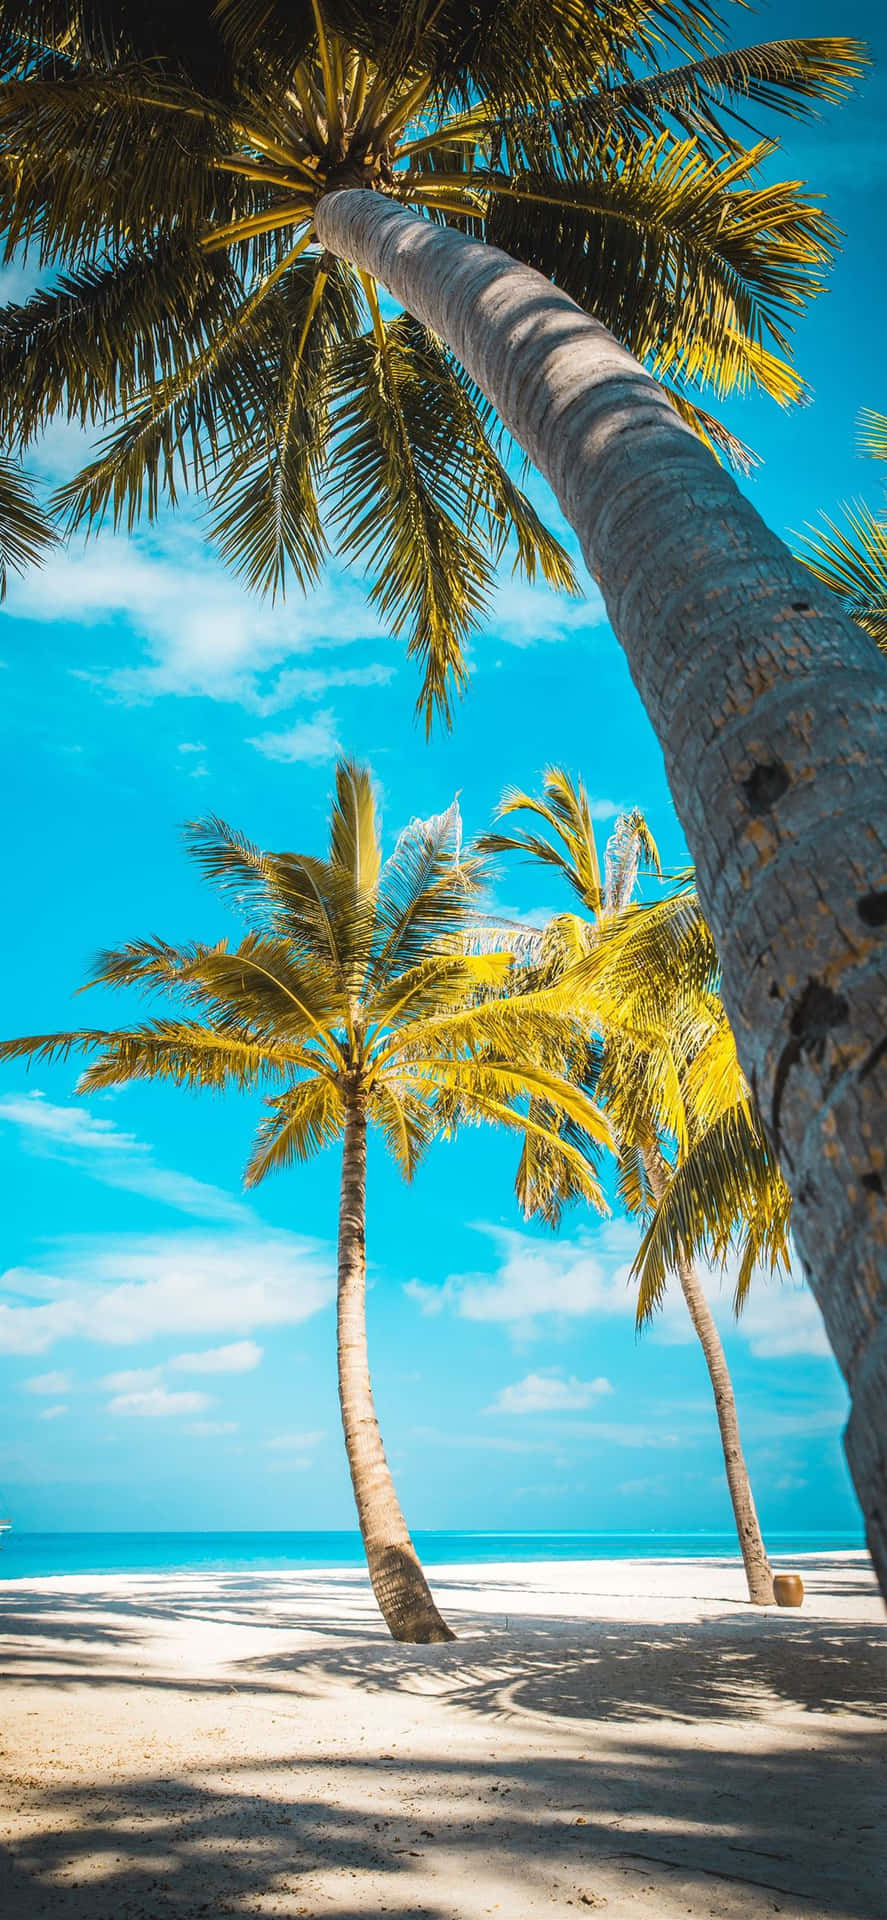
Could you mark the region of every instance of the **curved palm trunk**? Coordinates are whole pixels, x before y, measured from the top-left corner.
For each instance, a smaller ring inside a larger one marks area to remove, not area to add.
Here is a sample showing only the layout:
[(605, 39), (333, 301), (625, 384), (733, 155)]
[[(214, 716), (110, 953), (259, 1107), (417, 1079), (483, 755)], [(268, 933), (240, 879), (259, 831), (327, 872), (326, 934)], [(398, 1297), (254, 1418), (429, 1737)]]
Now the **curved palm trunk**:
[[(728, 1365), (718, 1330), (693, 1262), (681, 1258), (676, 1269), (687, 1308), (705, 1358), (714, 1397), (729, 1492), (746, 1575), (749, 1597), (754, 1604), (766, 1605), (775, 1604), (772, 1572), (762, 1537), (741, 1442), (736, 1404)], [(662, 1196), (665, 1178), (663, 1162), (657, 1148), (642, 1154), (652, 1196), (658, 1202)]]
[(367, 190), (340, 190), (320, 199), (314, 223), (323, 246), (372, 274), (450, 346), (547, 479), (580, 539), (663, 750), (675, 804), (698, 871), (700, 897), (722, 956), (724, 997), (738, 1047), (795, 1200), (795, 1236), (853, 1401), (845, 1442), (881, 1583), (887, 1593), (887, 783), (887, 661), (788, 551), (671, 407), (663, 392), (606, 330), (536, 272), (454, 230), (440, 228)]
[(678, 1262), (677, 1271), (685, 1301), (704, 1354), (714, 1395), (728, 1485), (746, 1575), (749, 1598), (754, 1604), (772, 1605), (775, 1601), (772, 1572), (763, 1541), (741, 1443), (735, 1397), (723, 1346), (699, 1277), (693, 1264), (683, 1260)]
[(347, 1455), (371, 1582), (380, 1609), (394, 1639), (421, 1644), (451, 1640), (455, 1637), (438, 1612), (414, 1548), (396, 1494), (378, 1428), (369, 1373), (365, 1306), (366, 1120), (362, 1106), (353, 1099), (346, 1114), (339, 1219), (337, 1320), (337, 1348), (339, 1395)]

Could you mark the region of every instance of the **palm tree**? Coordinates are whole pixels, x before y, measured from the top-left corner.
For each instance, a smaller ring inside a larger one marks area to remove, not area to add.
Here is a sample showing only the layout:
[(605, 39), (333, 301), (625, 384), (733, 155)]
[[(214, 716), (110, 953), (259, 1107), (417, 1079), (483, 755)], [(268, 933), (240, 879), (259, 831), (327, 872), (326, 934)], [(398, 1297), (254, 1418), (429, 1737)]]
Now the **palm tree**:
[(56, 542), (57, 536), (51, 522), (36, 502), (32, 489), (18, 468), (8, 460), (0, 459), (0, 602), (6, 598), (10, 572), (21, 573), (29, 566), (40, 562)]
[[(603, 1057), (593, 1058), (592, 1077), (597, 1097), (606, 1101), (619, 1154), (619, 1194), (632, 1214), (653, 1214), (637, 1265), (639, 1326), (652, 1318), (670, 1276), (675, 1274), (708, 1367), (725, 1463), (725, 1471), (751, 1601), (755, 1604), (774, 1604), (773, 1579), (756, 1512), (742, 1447), (736, 1403), (722, 1342), (692, 1254), (702, 1250), (700, 1232), (667, 1240), (660, 1218), (670, 1200), (669, 1224), (676, 1209), (674, 1182), (682, 1174), (686, 1184), (700, 1171), (698, 1159), (689, 1161), (705, 1132), (698, 1111), (724, 1085), (723, 1061), (712, 1071), (711, 1051), (706, 1063), (704, 1042), (710, 1042), (713, 1023), (722, 1037), (730, 1036), (717, 1005), (711, 1006), (713, 982), (686, 966), (682, 975), (683, 1005), (676, 999), (673, 967), (651, 1007), (649, 909), (626, 915), (644, 857), (658, 875), (659, 856), (645, 819), (637, 810), (620, 817), (608, 843), (602, 871), (586, 788), (559, 768), (548, 768), (541, 799), (509, 789), (498, 810), (498, 817), (528, 813), (545, 831), (494, 832), (482, 837), (481, 848), (491, 853), (521, 853), (556, 868), (591, 918), (556, 922), (540, 946), (546, 977), (565, 976), (587, 996), (589, 1014), (605, 1039)], [(559, 1166), (557, 1150), (528, 1140), (522, 1156), (521, 1189), (551, 1223), (556, 1222), (565, 1199), (576, 1196), (569, 1166)], [(722, 1256), (733, 1236), (736, 1211), (716, 1213)], [(676, 1132), (683, 1151), (675, 1171), (667, 1154), (667, 1124)], [(637, 936), (633, 950), (623, 932), (627, 919), (649, 934), (642, 954)], [(745, 1292), (750, 1264), (746, 1247), (741, 1277), (741, 1293)], [(688, 1095), (696, 1108), (692, 1130), (687, 1126)], [(692, 1066), (696, 1077), (687, 1088), (687, 1069)], [(709, 936), (706, 974), (712, 974)], [(687, 1046), (691, 1012), (693, 1041)]]
[[(725, 442), (719, 422), (697, 414), (699, 385), (798, 394), (785, 354), (791, 325), (820, 284), (834, 238), (827, 220), (797, 186), (760, 180), (770, 142), (745, 147), (736, 102), (798, 115), (845, 93), (867, 57), (855, 41), (806, 39), (729, 51), (714, 0), (656, 0), (638, 9), (610, 0), (479, 0), (467, 16), (463, 0), (215, 0), (146, 9), (129, 0), (0, 0), (0, 51), (7, 59), (0, 122), (9, 164), (0, 185), (8, 248), (34, 247), (66, 277), (3, 320), (0, 430), (16, 445), (58, 408), (85, 421), (121, 416), (99, 458), (65, 492), (74, 521), (133, 517), (192, 483), (209, 493), (221, 548), (258, 582), (277, 583), (285, 561), (309, 581), (323, 554), (319, 501), (327, 502), (343, 551), (366, 561), (377, 602), (425, 661), (424, 702), (442, 704), (484, 600), (484, 561), (510, 523), (525, 554), (545, 565), (544, 544), (479, 441), (476, 420), (498, 420), (551, 483), (604, 599), (657, 735), (723, 967), (722, 990), (741, 1060), (795, 1199), (795, 1236), (853, 1400), (846, 1445), (880, 1575), (887, 1591), (887, 1176), (883, 1151), (887, 1058), (883, 1029), (887, 901), (887, 669), (868, 639), (766, 526), (704, 442)], [(379, 287), (405, 310), (388, 323)], [(489, 521), (493, 547), (472, 538)]]
[[(815, 575), (840, 597), (849, 616), (887, 653), (887, 510), (878, 517), (862, 501), (843, 508), (842, 526), (823, 515), (826, 532), (810, 530), (802, 556)], [(887, 460), (887, 415), (868, 409), (861, 412), (859, 441), (861, 450), (875, 459)]]
[[(372, 1586), (393, 1637), (422, 1643), (452, 1638), (434, 1603), (399, 1505), (379, 1433), (369, 1373), (365, 1308), (367, 1126), (373, 1122), (405, 1178), (411, 1179), (440, 1122), (435, 1106), (457, 1099), (467, 1117), (545, 1136), (527, 1101), (542, 1094), (554, 1113), (580, 1124), (588, 1140), (606, 1143), (609, 1129), (592, 1102), (546, 1063), (563, 1055), (576, 1020), (555, 993), (516, 998), (503, 993), (510, 953), (468, 954), (465, 931), (476, 912), (479, 863), (462, 855), (458, 808), (407, 828), (383, 866), (369, 773), (344, 761), (338, 766), (327, 857), (261, 851), (213, 817), (191, 829), (191, 849), (204, 875), (246, 911), (250, 929), (238, 945), (175, 945), (156, 939), (138, 940), (99, 958), (92, 979), (107, 985), (162, 992), (180, 1012), (124, 1029), (59, 1033), (3, 1042), (0, 1058), (93, 1056), (79, 1084), (86, 1091), (147, 1078), (193, 1089), (272, 1087), (246, 1170), (247, 1186), (343, 1141), (338, 1243), (337, 1334), (339, 1395), (347, 1455)], [(569, 1149), (571, 1171), (586, 1197), (603, 1205), (589, 1151)]]

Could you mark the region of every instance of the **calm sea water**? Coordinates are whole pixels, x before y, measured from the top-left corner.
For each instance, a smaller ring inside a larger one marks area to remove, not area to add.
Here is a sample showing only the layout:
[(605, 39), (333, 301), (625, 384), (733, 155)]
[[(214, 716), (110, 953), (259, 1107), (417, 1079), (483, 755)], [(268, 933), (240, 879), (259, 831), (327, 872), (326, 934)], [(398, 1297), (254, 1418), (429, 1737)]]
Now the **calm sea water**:
[[(58, 1575), (190, 1571), (281, 1571), (298, 1568), (360, 1567), (364, 1561), (358, 1532), (212, 1532), (22, 1533), (14, 1530), (2, 1536), (0, 1547), (0, 1581)], [(735, 1534), (714, 1532), (679, 1533), (531, 1532), (418, 1532), (413, 1536), (421, 1558), (428, 1565), (505, 1562), (655, 1558), (737, 1557)], [(864, 1544), (861, 1534), (845, 1533), (769, 1533), (767, 1545), (774, 1556), (858, 1549)]]

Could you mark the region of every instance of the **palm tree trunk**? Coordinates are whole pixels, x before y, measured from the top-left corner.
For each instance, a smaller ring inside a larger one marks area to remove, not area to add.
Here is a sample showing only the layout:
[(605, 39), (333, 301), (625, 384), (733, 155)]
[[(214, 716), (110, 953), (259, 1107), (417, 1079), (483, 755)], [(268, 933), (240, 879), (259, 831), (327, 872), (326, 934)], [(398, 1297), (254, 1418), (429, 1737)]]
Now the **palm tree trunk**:
[[(730, 1374), (719, 1333), (694, 1264), (684, 1257), (677, 1261), (676, 1270), (686, 1304), (706, 1362), (715, 1403), (730, 1498), (745, 1569), (749, 1598), (753, 1604), (770, 1605), (775, 1603), (772, 1572), (763, 1541), (741, 1442), (737, 1409)], [(658, 1204), (665, 1184), (665, 1165), (657, 1147), (643, 1151), (643, 1161), (651, 1193)]]
[(686, 1260), (678, 1260), (677, 1273), (688, 1310), (704, 1354), (714, 1396), (729, 1491), (746, 1575), (749, 1598), (754, 1605), (773, 1605), (775, 1601), (772, 1572), (762, 1537), (741, 1442), (736, 1404), (728, 1366), (719, 1334), (695, 1266)]
[(346, 1449), (370, 1577), (378, 1605), (393, 1637), (399, 1641), (424, 1644), (451, 1640), (455, 1637), (438, 1612), (414, 1548), (396, 1494), (381, 1439), (373, 1401), (367, 1350), (365, 1225), (366, 1209), (366, 1115), (356, 1096), (348, 1106), (344, 1138), (339, 1223), (337, 1317), (337, 1348), (339, 1393)]
[(887, 660), (773, 533), (676, 413), (659, 387), (604, 328), (536, 272), (454, 230), (441, 228), (367, 190), (338, 190), (319, 200), (314, 223), (323, 246), (372, 274), (451, 347), (548, 481), (577, 534), (664, 752), (673, 798), (697, 868), (700, 897), (722, 957), (724, 998), (739, 1052), (794, 1197), (795, 1237), (852, 1398), (846, 1447), (883, 1589), (887, 1592), (887, 966)]

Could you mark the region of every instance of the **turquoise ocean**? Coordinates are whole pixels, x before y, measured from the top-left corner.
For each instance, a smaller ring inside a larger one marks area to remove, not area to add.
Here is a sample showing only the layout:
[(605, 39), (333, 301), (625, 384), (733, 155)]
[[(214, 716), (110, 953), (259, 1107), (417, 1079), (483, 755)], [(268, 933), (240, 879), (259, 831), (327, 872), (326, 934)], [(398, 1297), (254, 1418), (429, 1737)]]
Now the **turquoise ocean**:
[[(137, 1532), (27, 1533), (14, 1530), (0, 1536), (0, 1585), (10, 1580), (60, 1576), (182, 1572), (268, 1573), (312, 1569), (362, 1567), (365, 1561), (358, 1532)], [(735, 1533), (722, 1532), (670, 1533), (540, 1532), (417, 1532), (412, 1537), (426, 1565), (658, 1558), (738, 1557)], [(772, 1533), (767, 1536), (768, 1551), (776, 1558), (863, 1548), (863, 1534), (848, 1530), (838, 1533)]]

